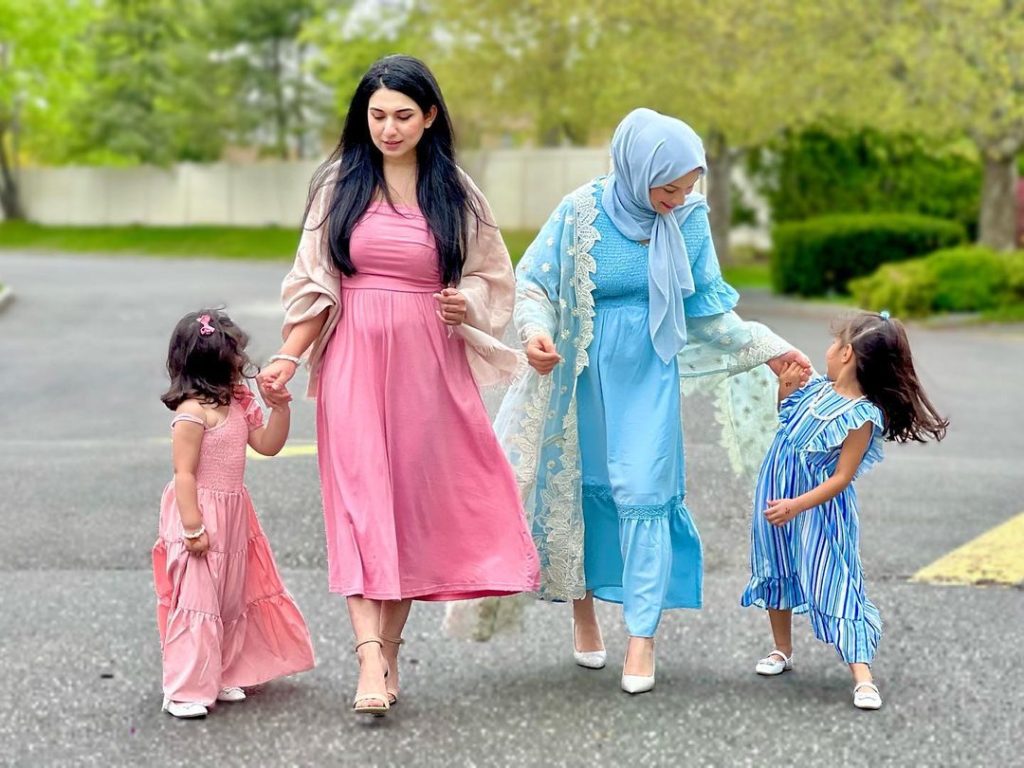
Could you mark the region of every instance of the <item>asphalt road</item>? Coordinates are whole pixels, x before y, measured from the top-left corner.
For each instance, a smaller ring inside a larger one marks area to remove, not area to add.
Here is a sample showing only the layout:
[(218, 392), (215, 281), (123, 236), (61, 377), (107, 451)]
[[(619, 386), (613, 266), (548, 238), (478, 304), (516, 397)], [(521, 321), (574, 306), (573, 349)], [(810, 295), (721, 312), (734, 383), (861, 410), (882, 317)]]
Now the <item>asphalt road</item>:
[[(1023, 765), (1024, 679), (1020, 661), (1024, 622), (1024, 589), (947, 587), (908, 583), (909, 575), (971, 538), (1024, 510), (1024, 425), (1020, 396), (1024, 373), (1024, 333), (1019, 329), (911, 329), (919, 372), (934, 400), (954, 420), (950, 437), (940, 445), (891, 447), (884, 463), (858, 483), (862, 507), (862, 553), (871, 594), (886, 625), (875, 671), (886, 705), (874, 714), (852, 709), (848, 673), (833, 651), (814, 640), (804, 619), (796, 619), (797, 670), (778, 679), (757, 678), (752, 665), (772, 647), (765, 616), (737, 605), (746, 580), (748, 496), (728, 472), (700, 404), (687, 404), (688, 500), (706, 544), (705, 609), (666, 614), (658, 642), (658, 683), (654, 693), (630, 698), (616, 686), (625, 640), (617, 607), (600, 606), (611, 663), (598, 673), (575, 668), (572, 662), (567, 606), (531, 604), (525, 633), (483, 644), (448, 639), (440, 632), (441, 605), (416, 605), (403, 652), (403, 701), (385, 720), (371, 721), (348, 713), (357, 673), (343, 601), (327, 593), (324, 542), (315, 460), (308, 456), (250, 462), (246, 478), (284, 576), (313, 631), (319, 665), (309, 673), (269, 684), (243, 704), (220, 706), (203, 722), (179, 722), (161, 713), (159, 654), (149, 562), (161, 489), (170, 477), (169, 414), (159, 401), (167, 339), (178, 316), (205, 303), (223, 303), (253, 338), (251, 350), (258, 359), (276, 350), (280, 322), (277, 295), (283, 264), (29, 255), (0, 252), (0, 280), (15, 287), (16, 299), (0, 316), (0, 765), (467, 765)], [(745, 298), (740, 313), (769, 323), (823, 366), (831, 307), (793, 305), (757, 295)], [(313, 441), (313, 404), (300, 400), (295, 405), (291, 441)]]

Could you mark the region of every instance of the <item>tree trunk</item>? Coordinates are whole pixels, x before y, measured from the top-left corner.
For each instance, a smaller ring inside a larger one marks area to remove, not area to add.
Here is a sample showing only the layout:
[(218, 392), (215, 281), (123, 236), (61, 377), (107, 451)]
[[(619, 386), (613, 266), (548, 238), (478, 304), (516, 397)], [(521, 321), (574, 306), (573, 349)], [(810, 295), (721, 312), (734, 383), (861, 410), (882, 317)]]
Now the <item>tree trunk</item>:
[(1000, 251), (1010, 251), (1016, 247), (1017, 203), (1017, 175), (1016, 153), (1003, 157), (992, 157), (987, 154), (983, 154), (985, 164), (979, 225), (979, 240), (981, 244)]
[(6, 220), (24, 220), (26, 215), (20, 199), (20, 192), (19, 187), (11, 169), (11, 165), (7, 152), (5, 131), (0, 128), (0, 207)]
[(732, 156), (724, 136), (716, 132), (710, 134), (707, 147), (708, 167), (707, 192), (709, 208), (709, 217), (713, 240), (719, 261), (726, 264), (730, 262), (729, 234), (731, 226), (732, 212), (731, 186)]

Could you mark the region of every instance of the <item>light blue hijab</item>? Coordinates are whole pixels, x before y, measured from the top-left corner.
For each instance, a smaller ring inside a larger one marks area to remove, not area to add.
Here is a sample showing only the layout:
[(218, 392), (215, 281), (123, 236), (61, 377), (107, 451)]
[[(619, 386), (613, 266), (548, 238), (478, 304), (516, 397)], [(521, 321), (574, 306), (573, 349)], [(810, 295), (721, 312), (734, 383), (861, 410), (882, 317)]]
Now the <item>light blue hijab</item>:
[(684, 347), (687, 338), (683, 299), (694, 294), (695, 288), (686, 247), (680, 228), (687, 216), (699, 205), (705, 204), (703, 195), (689, 194), (684, 204), (667, 213), (656, 213), (650, 201), (650, 188), (664, 185), (698, 168), (706, 173), (707, 167), (702, 140), (687, 123), (644, 108), (631, 111), (616, 128), (611, 143), (613, 171), (603, 193), (602, 201), (605, 212), (623, 235), (635, 241), (649, 240), (649, 273), (650, 335), (657, 354), (666, 364)]

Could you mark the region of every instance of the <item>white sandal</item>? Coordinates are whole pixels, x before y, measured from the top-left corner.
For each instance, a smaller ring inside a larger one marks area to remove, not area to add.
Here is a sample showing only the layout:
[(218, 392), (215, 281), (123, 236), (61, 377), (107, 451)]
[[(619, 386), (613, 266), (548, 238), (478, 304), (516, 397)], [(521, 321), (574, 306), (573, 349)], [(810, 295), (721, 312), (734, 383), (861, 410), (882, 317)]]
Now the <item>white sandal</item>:
[(882, 702), (878, 687), (872, 682), (863, 682), (856, 685), (853, 690), (854, 698), (854, 706), (863, 710), (878, 710), (882, 706)]
[(787, 655), (776, 648), (769, 655), (758, 662), (755, 668), (755, 672), (760, 675), (767, 676), (776, 676), (793, 669), (793, 662), (792, 657)]
[(222, 688), (215, 699), (220, 702), (239, 702), (246, 699), (246, 695), (241, 687), (233, 686)]

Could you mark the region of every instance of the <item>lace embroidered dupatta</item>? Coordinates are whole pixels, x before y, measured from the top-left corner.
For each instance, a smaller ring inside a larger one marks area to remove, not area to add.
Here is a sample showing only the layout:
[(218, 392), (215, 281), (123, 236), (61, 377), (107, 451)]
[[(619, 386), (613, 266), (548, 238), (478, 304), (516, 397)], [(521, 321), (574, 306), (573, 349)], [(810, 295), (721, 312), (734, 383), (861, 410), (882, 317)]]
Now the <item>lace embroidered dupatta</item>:
[[(522, 342), (539, 332), (549, 333), (564, 361), (547, 376), (540, 376), (531, 369), (511, 385), (496, 416), (495, 429), (513, 467), (542, 567), (541, 599), (566, 601), (585, 596), (581, 467), (577, 424), (576, 381), (588, 362), (587, 349), (593, 338), (595, 264), (591, 251), (601, 235), (594, 225), (602, 179), (581, 187), (562, 201), (524, 256), (518, 268), (514, 321)], [(682, 393), (704, 392), (712, 398), (722, 443), (737, 474), (755, 477), (776, 428), (776, 378), (763, 364), (793, 347), (760, 323), (742, 321), (733, 311), (706, 317), (687, 317), (688, 343), (678, 356)], [(512, 597), (449, 603), (445, 623), (450, 634), (484, 640), (498, 631), (519, 628), (523, 606), (522, 598)], [(553, 273), (558, 278), (542, 281), (557, 286), (557, 293), (544, 287), (533, 275)]]

